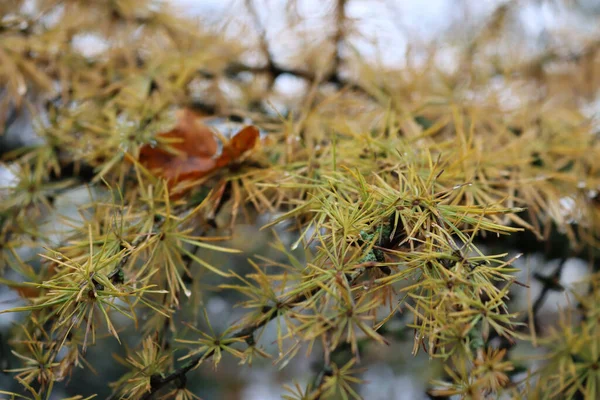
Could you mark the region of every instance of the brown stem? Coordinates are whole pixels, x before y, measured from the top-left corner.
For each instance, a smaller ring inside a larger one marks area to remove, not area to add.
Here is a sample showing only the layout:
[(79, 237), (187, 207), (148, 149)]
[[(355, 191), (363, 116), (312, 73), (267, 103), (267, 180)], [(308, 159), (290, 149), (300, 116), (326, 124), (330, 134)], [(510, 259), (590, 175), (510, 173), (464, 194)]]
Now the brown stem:
[(333, 42), (335, 47), (333, 59), (333, 64), (331, 72), (331, 78), (335, 77), (339, 82), (339, 68), (342, 61), (340, 51), (341, 46), (342, 46), (345, 39), (346, 10), (346, 0), (337, 0), (335, 12), (335, 20), (336, 30), (333, 36)]
[[(184, 365), (165, 375), (153, 375), (151, 378), (151, 390), (143, 396), (141, 400), (147, 400), (151, 399), (153, 395), (170, 383), (177, 380), (182, 381), (187, 373), (199, 365), (201, 361), (208, 359), (213, 356), (213, 351), (209, 351), (211, 352), (198, 354), (192, 358)], [(279, 315), (278, 313), (273, 312), (258, 322), (244, 327), (230, 335), (230, 338), (246, 338), (248, 343), (253, 343), (253, 337), (255, 332)], [(282, 300), (282, 303), (292, 306), (281, 310), (290, 309), (306, 300), (320, 291), (320, 287), (315, 285), (315, 287), (307, 292), (301, 293), (287, 299)], [(351, 285), (367, 270), (365, 269), (373, 263), (361, 263), (355, 271), (350, 274), (349, 281)]]

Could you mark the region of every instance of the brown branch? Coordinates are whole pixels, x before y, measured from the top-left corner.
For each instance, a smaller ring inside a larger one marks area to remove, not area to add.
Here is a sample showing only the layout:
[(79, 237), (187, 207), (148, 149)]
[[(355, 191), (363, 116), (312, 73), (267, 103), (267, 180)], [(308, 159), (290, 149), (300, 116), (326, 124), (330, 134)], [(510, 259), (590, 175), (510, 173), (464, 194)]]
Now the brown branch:
[[(289, 74), (306, 80), (313, 84), (318, 78), (316, 73), (306, 70), (285, 67), (273, 62), (274, 63), (263, 66), (251, 66), (241, 63), (231, 63), (225, 70), (225, 76), (234, 77), (243, 72), (248, 72), (256, 74), (269, 74), (275, 78), (283, 74)], [(358, 92), (371, 96), (365, 89), (358, 84), (349, 80), (342, 78), (336, 72), (322, 79), (320, 83), (327, 83), (335, 85), (340, 88), (345, 87)]]
[[(198, 354), (192, 358), (187, 363), (164, 376), (158, 374), (151, 377), (151, 390), (143, 396), (142, 400), (150, 400), (154, 394), (172, 382), (177, 381), (183, 382), (187, 373), (198, 366), (201, 362), (212, 357), (214, 353), (211, 349), (211, 352)], [(245, 339), (249, 346), (254, 345), (254, 336), (255, 332), (277, 317), (278, 313), (273, 312), (256, 323), (250, 324), (231, 334), (229, 338), (241, 338)], [(282, 301), (281, 303), (289, 306), (289, 310), (293, 308), (317, 293), (322, 290), (320, 286), (316, 286), (307, 292), (301, 293), (288, 299)], [(356, 266), (358, 267), (349, 277), (349, 284), (351, 285), (365, 272), (368, 267), (375, 263), (364, 262)], [(263, 311), (267, 313), (270, 309)], [(280, 309), (287, 309), (283, 307)]]
[[(546, 277), (535, 272), (534, 277), (543, 284), (542, 290), (538, 296), (532, 307), (533, 323), (533, 327), (537, 332), (537, 315), (547, 296), (548, 292), (553, 291), (564, 291), (564, 287), (560, 283), (560, 279), (565, 265), (568, 258), (564, 257), (560, 262), (552, 274)], [(528, 316), (524, 322), (526, 323), (530, 322)]]
[[(534, 274), (534, 278), (541, 282), (543, 284), (543, 288), (536, 298), (532, 307), (532, 311), (533, 321), (530, 321), (529, 316), (526, 316), (521, 323), (525, 326), (529, 326), (529, 322), (533, 322), (533, 328), (537, 333), (537, 315), (547, 296), (550, 291), (563, 291), (564, 287), (560, 284), (560, 280), (564, 266), (568, 258), (566, 257), (561, 259), (560, 263), (552, 273), (547, 277), (537, 273)], [(511, 349), (516, 343), (503, 336), (500, 336), (496, 331), (492, 331), (488, 338), (488, 342), (497, 337), (499, 338), (501, 342), (499, 346), (501, 348)]]
[(317, 400), (321, 399), (323, 388), (326, 378), (332, 376), (333, 371), (329, 363), (324, 362), (321, 368), (315, 377), (314, 384), (315, 397), (312, 399)]
[[(370, 98), (375, 99), (372, 95), (357, 83), (345, 79), (340, 76), (339, 70), (342, 60), (340, 49), (345, 40), (346, 24), (347, 19), (346, 12), (346, 6), (347, 0), (337, 0), (335, 11), (335, 20), (336, 30), (332, 37), (335, 47), (331, 69), (324, 77), (314, 72), (302, 69), (284, 67), (276, 62), (270, 48), (266, 35), (266, 29), (261, 22), (257, 12), (251, 0), (246, 0), (246, 6), (250, 14), (259, 33), (259, 47), (264, 54), (266, 59), (266, 64), (262, 66), (251, 66), (241, 63), (232, 63), (226, 67), (224, 72), (226, 76), (235, 77), (242, 72), (248, 72), (256, 74), (267, 74), (270, 78), (270, 88), (277, 77), (283, 74), (289, 74), (306, 80), (310, 83), (325, 83), (332, 84), (339, 88), (346, 88), (363, 94)], [(215, 76), (211, 73), (204, 72), (204, 76), (209, 78)]]
[[(186, 364), (164, 376), (158, 375), (153, 375), (151, 379), (151, 390), (142, 397), (143, 400), (151, 399), (154, 394), (173, 381), (180, 380), (185, 374), (199, 365), (201, 361), (211, 358), (213, 355), (213, 350), (208, 353), (202, 353), (198, 354), (192, 358)], [(247, 342), (251, 341), (255, 332), (269, 322), (277, 317), (278, 313), (272, 313), (267, 317), (255, 324), (249, 325), (237, 331), (230, 336), (230, 338), (246, 338)], [(316, 292), (320, 288), (317, 288), (313, 291), (312, 291), (307, 294), (300, 294), (289, 300), (285, 303), (290, 304), (300, 303)]]
[(342, 60), (340, 52), (340, 49), (343, 44), (345, 40), (346, 9), (346, 0), (337, 0), (335, 11), (335, 20), (336, 30), (333, 36), (333, 42), (335, 47), (333, 59), (333, 63), (332, 68), (330, 74), (330, 79), (340, 80), (339, 73), (339, 68), (341, 64)]
[[(245, 3), (248, 10), (259, 33), (259, 46), (264, 55), (266, 59), (266, 68), (270, 71), (275, 70), (275, 65), (274, 58), (269, 45), (266, 35), (267, 35), (266, 28), (261, 22), (256, 9), (254, 5), (252, 0), (246, 0)], [(269, 89), (271, 89), (277, 76), (279, 76), (275, 74), (270, 75)]]
[[(117, 265), (107, 276), (108, 279), (116, 283), (119, 279), (123, 279), (119, 275), (123, 270), (133, 252), (133, 250), (124, 254)], [(136, 248), (144, 242), (150, 239), (153, 236), (144, 234), (138, 236), (131, 244), (131, 248)], [(163, 224), (165, 220), (164, 218), (159, 218), (153, 225), (153, 231), (157, 231)]]

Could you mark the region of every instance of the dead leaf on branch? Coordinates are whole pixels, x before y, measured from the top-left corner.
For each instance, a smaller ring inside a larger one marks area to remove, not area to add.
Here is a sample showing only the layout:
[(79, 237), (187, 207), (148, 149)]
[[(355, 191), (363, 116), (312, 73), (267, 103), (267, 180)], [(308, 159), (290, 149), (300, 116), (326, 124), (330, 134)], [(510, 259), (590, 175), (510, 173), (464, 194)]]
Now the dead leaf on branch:
[(222, 167), (239, 158), (247, 151), (255, 147), (259, 134), (257, 128), (253, 126), (246, 126), (235, 135), (233, 136), (228, 145), (224, 146), (221, 156), (217, 159), (217, 166)]
[(155, 174), (167, 180), (171, 186), (185, 180), (192, 180), (201, 178), (236, 161), (245, 153), (255, 147), (259, 137), (259, 130), (253, 126), (246, 126), (231, 138), (229, 142), (223, 144), (222, 152), (217, 156), (218, 145), (215, 135), (208, 126), (202, 123), (192, 111), (185, 109), (178, 113), (178, 123), (172, 130), (157, 135), (158, 146), (145, 145), (140, 149), (139, 160), (142, 165)]

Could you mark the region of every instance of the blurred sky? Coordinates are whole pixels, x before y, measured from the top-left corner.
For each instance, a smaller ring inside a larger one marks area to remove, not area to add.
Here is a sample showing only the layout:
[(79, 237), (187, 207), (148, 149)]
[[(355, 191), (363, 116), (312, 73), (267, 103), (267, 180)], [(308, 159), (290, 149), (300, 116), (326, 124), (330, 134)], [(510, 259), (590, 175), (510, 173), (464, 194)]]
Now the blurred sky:
[[(399, 66), (405, 62), (405, 51), (408, 44), (418, 47), (424, 44), (447, 39), (451, 28), (454, 33), (462, 31), (466, 37), (489, 17), (498, 6), (510, 3), (506, 0), (347, 0), (347, 16), (353, 20), (356, 31), (352, 36), (352, 43), (363, 56), (376, 56), (378, 61), (387, 66)], [(537, 48), (543, 48), (551, 32), (559, 32), (566, 28), (570, 31), (574, 30), (583, 34), (598, 30), (596, 20), (584, 17), (600, 13), (600, 0), (573, 0), (569, 2), (542, 0), (525, 2), (518, 5), (517, 34)], [(322, 38), (324, 32), (333, 28), (326, 17), (334, 8), (335, 0), (252, 0), (269, 37), (273, 40), (274, 52), (281, 57), (285, 50), (294, 47), (293, 40), (285, 40), (290, 30), (290, 20), (285, 18), (286, 12), (293, 8), (303, 19), (302, 25), (298, 27), (307, 37)], [(186, 15), (194, 15), (221, 27), (227, 22), (232, 22), (225, 31), (236, 35), (236, 25), (246, 23), (252, 25), (244, 0), (168, 0)], [(256, 40), (256, 35), (246, 34), (247, 40)]]

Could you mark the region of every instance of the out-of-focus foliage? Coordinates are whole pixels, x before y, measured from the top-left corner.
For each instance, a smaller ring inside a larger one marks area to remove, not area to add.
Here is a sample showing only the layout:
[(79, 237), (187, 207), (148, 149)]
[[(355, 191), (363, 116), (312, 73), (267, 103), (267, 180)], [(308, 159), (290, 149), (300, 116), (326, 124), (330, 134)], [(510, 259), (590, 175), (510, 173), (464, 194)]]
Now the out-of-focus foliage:
[[(480, 399), (507, 396), (527, 398), (597, 398), (600, 380), (598, 315), (600, 304), (597, 253), (600, 235), (600, 144), (594, 121), (582, 113), (582, 103), (596, 94), (599, 69), (597, 40), (580, 39), (578, 48), (560, 47), (530, 58), (515, 46), (503, 51), (518, 2), (502, 4), (466, 43), (449, 36), (457, 51), (456, 68), (440, 67), (438, 50), (430, 50), (421, 61), (396, 68), (384, 67), (353, 52), (340, 52), (353, 30), (346, 0), (331, 2), (331, 32), (315, 47), (324, 51), (293, 54), (304, 67), (286, 67), (274, 58), (254, 2), (245, 4), (259, 35), (259, 46), (206, 31), (202, 25), (177, 15), (160, 1), (141, 1), (13, 0), (0, 4), (0, 127), (8, 126), (18, 114), (30, 109), (41, 144), (3, 153), (7, 168), (15, 175), (14, 183), (0, 189), (0, 282), (15, 290), (23, 304), (0, 312), (24, 312), (28, 317), (10, 331), (10, 347), (21, 364), (10, 370), (30, 398), (46, 398), (80, 368), (95, 371), (86, 354), (103, 341), (118, 341), (122, 353), (112, 359), (130, 371), (116, 382), (104, 382), (114, 398), (199, 398), (185, 384), (199, 365), (209, 363), (216, 368), (230, 357), (247, 366), (261, 359), (271, 359), (282, 368), (304, 354), (322, 354), (322, 363), (311, 382), (286, 386), (288, 399), (360, 398), (361, 364), (372, 348), (388, 346), (405, 333), (414, 336), (413, 355), (422, 352), (444, 367), (431, 383), (430, 395)], [(563, 313), (557, 325), (540, 332), (539, 305), (548, 291), (562, 291), (559, 268), (552, 274), (535, 276), (543, 285), (542, 293), (521, 314), (508, 309), (512, 294), (527, 293), (528, 283), (517, 280), (514, 249), (526, 231), (547, 244), (558, 235), (564, 254), (589, 259), (589, 294), (571, 294), (578, 307)], [(210, 262), (212, 253), (241, 253), (223, 241), (235, 235), (238, 221), (276, 229), (285, 225), (294, 235), (291, 245), (274, 234), (271, 245), (281, 257), (249, 253), (247, 266)], [(226, 330), (212, 325), (203, 298), (217, 289), (238, 296), (244, 315)], [(55, 198), (85, 183), (90, 201), (78, 207), (78, 215), (60, 217), (65, 229), (57, 231), (47, 224), (56, 207)], [(273, 105), (275, 80), (289, 74), (304, 82), (305, 91), (280, 108)], [(269, 323), (275, 325), (276, 351), (268, 351), (260, 341)], [(545, 349), (541, 361), (519, 356), (519, 348), (530, 344)]]

